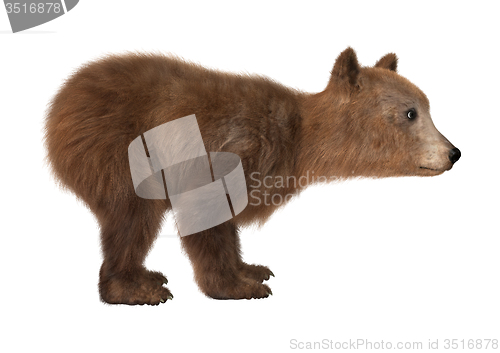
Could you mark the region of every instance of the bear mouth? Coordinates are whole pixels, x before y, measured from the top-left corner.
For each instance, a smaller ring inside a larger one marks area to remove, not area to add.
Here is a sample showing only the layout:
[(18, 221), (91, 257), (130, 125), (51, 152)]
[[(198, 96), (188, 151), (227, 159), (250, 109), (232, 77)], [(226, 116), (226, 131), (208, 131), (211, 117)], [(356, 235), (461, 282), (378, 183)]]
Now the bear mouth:
[(419, 168), (421, 169), (432, 170), (430, 171), (440, 172), (440, 170), (432, 168), (420, 166)]
[(420, 166), (419, 169), (423, 171), (421, 172), (425, 174), (423, 175), (438, 175), (443, 173), (448, 169), (437, 169), (428, 167)]

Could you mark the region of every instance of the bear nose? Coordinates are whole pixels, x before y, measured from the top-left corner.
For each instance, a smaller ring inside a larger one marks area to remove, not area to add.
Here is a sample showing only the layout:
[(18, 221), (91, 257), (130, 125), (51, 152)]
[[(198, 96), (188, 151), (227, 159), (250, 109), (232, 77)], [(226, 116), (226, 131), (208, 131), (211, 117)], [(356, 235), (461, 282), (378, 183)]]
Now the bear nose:
[(449, 156), (449, 160), (453, 163), (457, 162), (460, 158), (461, 157), (461, 153), (459, 149), (458, 148), (454, 148), (450, 151)]

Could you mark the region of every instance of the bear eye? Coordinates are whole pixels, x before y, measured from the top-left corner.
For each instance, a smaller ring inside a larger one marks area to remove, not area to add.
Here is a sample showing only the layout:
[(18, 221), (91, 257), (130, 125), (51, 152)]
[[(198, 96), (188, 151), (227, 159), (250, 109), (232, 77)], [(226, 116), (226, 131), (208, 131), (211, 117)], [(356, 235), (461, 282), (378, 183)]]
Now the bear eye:
[(417, 117), (417, 113), (415, 109), (413, 108), (411, 108), (411, 109), (407, 111), (407, 117), (409, 120), (413, 120)]

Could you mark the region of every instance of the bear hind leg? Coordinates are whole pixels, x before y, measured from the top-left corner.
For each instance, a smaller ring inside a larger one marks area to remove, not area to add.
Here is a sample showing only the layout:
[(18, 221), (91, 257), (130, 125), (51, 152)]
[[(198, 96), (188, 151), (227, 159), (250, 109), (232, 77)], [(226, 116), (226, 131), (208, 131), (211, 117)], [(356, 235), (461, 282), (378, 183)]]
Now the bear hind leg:
[(163, 215), (167, 208), (163, 201), (134, 198), (133, 200), (114, 209), (112, 213), (98, 214), (101, 227), (101, 243), (104, 260), (100, 270), (99, 292), (102, 301), (111, 304), (119, 304), (140, 305), (145, 304), (156, 305), (174, 297), (164, 285), (168, 281), (160, 272), (150, 271), (144, 267), (144, 261), (159, 232)]

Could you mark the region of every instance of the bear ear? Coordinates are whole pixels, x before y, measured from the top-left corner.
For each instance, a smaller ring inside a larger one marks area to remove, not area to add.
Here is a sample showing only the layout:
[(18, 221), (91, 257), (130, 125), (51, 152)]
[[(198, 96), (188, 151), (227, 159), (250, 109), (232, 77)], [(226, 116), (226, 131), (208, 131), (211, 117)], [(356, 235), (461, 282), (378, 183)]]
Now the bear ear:
[(375, 65), (375, 67), (381, 68), (388, 69), (395, 72), (397, 71), (397, 63), (398, 59), (395, 53), (389, 53), (382, 57)]
[(357, 83), (357, 79), (360, 71), (360, 65), (359, 65), (355, 51), (350, 47), (348, 47), (337, 58), (331, 73), (330, 84), (334, 81), (348, 82), (349, 84), (354, 85)]

